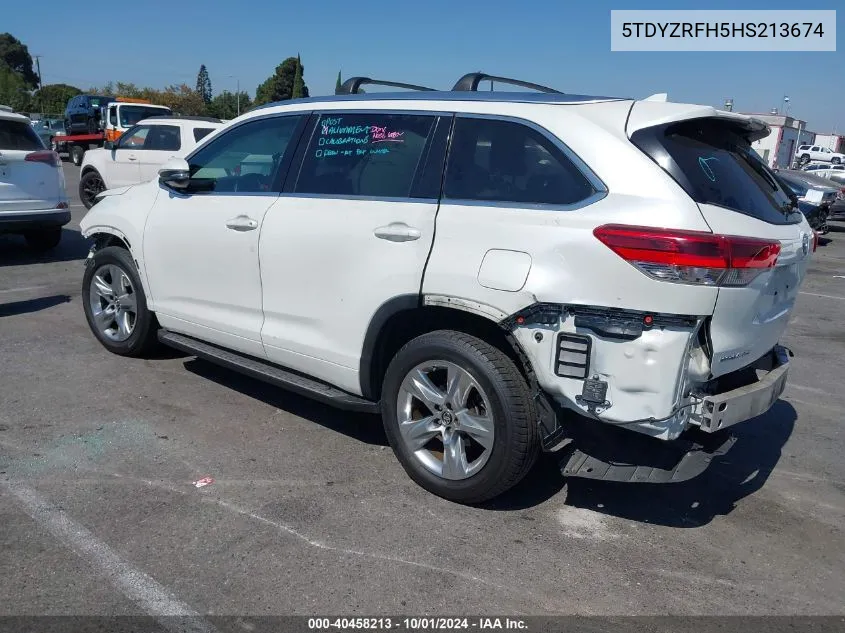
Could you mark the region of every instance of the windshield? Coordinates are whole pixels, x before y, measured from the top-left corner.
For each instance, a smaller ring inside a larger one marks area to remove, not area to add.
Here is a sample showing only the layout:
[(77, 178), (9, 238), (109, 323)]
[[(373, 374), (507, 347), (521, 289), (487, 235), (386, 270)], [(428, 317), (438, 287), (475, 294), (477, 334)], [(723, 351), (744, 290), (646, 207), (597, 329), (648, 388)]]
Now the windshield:
[(155, 107), (139, 105), (122, 105), (119, 109), (119, 119), (121, 127), (130, 127), (136, 124), (142, 119), (158, 116), (166, 116), (171, 114), (171, 109), (163, 107)]
[(741, 130), (732, 123), (710, 118), (702, 118), (636, 131), (630, 139), (648, 154), (683, 187), (696, 202), (724, 207), (772, 224), (780, 224), (800, 222), (800, 215), (796, 213), (789, 195), (781, 186), (744, 137)]

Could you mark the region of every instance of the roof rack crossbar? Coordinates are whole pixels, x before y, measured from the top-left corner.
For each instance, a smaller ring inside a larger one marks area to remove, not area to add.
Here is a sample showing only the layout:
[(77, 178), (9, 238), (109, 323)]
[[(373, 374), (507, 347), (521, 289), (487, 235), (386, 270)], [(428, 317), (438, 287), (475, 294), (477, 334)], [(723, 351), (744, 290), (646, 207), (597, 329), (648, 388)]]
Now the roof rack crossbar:
[(538, 84), (521, 80), (510, 78), (490, 75), (480, 72), (464, 74), (453, 86), (452, 91), (477, 91), (480, 83), (487, 80), (536, 90), (540, 92), (547, 93), (563, 94), (562, 92), (552, 88)]
[(374, 79), (366, 77), (352, 77), (344, 82), (335, 92), (336, 95), (351, 94), (359, 94), (359, 90), (362, 85), (377, 85), (408, 89), (412, 90), (429, 91), (434, 91), (435, 89), (418, 85), (405, 83)]

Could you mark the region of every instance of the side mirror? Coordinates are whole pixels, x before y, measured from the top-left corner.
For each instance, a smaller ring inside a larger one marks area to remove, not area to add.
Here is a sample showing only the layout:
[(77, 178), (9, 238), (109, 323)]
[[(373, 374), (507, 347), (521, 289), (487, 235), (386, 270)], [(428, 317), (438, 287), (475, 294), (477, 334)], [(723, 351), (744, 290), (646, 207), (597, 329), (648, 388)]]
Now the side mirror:
[(116, 143), (113, 141), (105, 141), (103, 147), (107, 150), (112, 150), (116, 149)]
[(160, 183), (170, 188), (178, 190), (184, 190), (190, 185), (190, 168), (187, 162), (181, 158), (170, 158), (159, 170), (159, 179)]

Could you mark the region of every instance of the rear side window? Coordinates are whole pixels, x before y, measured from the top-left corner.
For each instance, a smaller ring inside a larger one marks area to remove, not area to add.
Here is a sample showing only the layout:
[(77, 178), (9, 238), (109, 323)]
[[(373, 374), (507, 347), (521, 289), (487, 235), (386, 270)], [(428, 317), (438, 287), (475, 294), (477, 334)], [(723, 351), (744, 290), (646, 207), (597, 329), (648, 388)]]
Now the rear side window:
[(706, 118), (685, 121), (680, 123), (639, 130), (630, 138), (676, 180), (696, 202), (721, 206), (773, 224), (800, 222), (800, 214), (791, 213), (791, 200), (767, 166), (762, 162), (738, 129), (728, 123)]
[(449, 155), (444, 187), (444, 197), (451, 199), (494, 201), (529, 204), (569, 205), (586, 199), (596, 191), (584, 175), (548, 137), (531, 127), (516, 122), (478, 118), (460, 118), (456, 120), (454, 135)]
[(297, 193), (376, 197), (409, 197), (413, 181), (430, 133), (436, 120), (434, 115), (388, 114), (334, 114), (321, 116), (305, 153), (295, 189)]
[(12, 121), (0, 119), (0, 150), (34, 151), (44, 149), (44, 146), (39, 136), (28, 123), (19, 121)]
[(213, 128), (194, 128), (193, 135), (195, 142), (198, 142), (204, 138), (213, 131)]

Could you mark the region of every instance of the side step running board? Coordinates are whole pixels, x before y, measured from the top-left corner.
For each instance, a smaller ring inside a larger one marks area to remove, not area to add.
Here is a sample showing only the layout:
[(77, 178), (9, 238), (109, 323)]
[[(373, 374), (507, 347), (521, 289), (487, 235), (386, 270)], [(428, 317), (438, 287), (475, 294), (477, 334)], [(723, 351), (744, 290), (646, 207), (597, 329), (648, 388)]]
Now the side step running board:
[(370, 401), (314, 379), (281, 368), (268, 362), (224, 349), (188, 336), (161, 329), (158, 333), (159, 340), (166, 345), (257, 379), (345, 410), (379, 414), (379, 406), (377, 402)]

